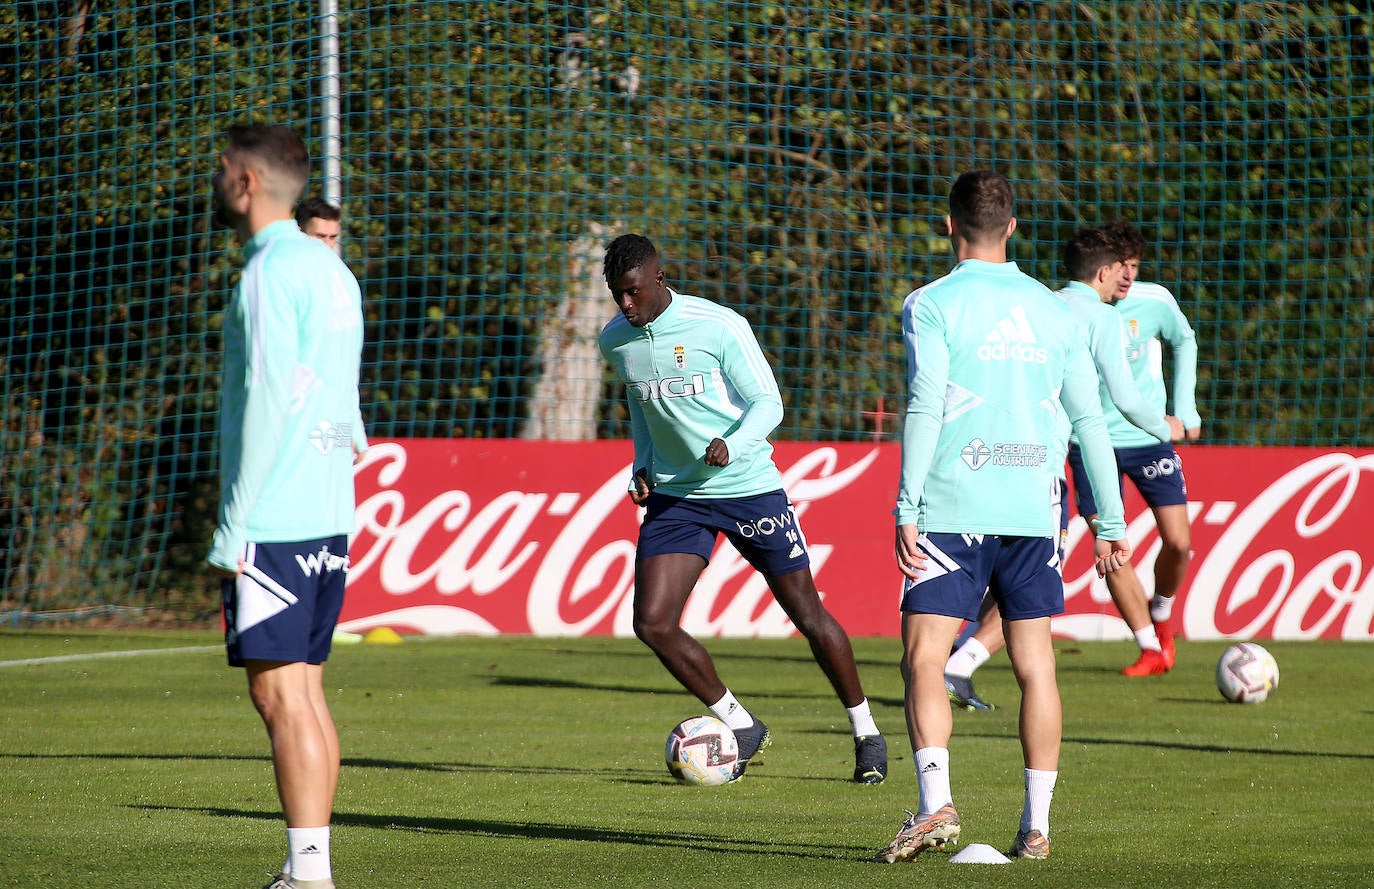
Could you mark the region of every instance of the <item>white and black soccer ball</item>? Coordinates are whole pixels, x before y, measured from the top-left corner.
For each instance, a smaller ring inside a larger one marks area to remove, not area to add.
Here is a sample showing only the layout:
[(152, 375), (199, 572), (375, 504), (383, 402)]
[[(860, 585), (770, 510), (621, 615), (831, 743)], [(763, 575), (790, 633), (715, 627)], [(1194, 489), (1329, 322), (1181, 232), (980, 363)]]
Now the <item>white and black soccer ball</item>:
[(715, 786), (726, 784), (733, 778), (739, 755), (737, 740), (732, 730), (721, 721), (711, 716), (697, 716), (682, 721), (669, 734), (665, 747), (665, 758), (668, 769), (674, 778), (688, 785)]
[(1234, 703), (1258, 703), (1264, 701), (1279, 685), (1279, 670), (1276, 660), (1265, 648), (1253, 642), (1232, 644), (1221, 656), (1216, 666), (1216, 684), (1223, 697)]

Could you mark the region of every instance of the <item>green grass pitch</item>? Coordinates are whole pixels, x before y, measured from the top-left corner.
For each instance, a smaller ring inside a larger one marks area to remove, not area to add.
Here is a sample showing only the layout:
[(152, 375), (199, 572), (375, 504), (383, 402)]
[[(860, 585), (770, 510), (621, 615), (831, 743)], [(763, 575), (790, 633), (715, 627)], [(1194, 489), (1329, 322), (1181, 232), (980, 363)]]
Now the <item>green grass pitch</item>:
[[(801, 640), (709, 640), (722, 675), (745, 704), (768, 722), (776, 739), (744, 781), (718, 789), (673, 784), (662, 763), (663, 740), (676, 721), (703, 711), (634, 639), (409, 639), (405, 644), (337, 647), (325, 673), (345, 757), (332, 838), (335, 875), (341, 889), (485, 887), (1006, 887), (1318, 887), (1374, 885), (1374, 674), (1369, 643), (1266, 643), (1282, 667), (1282, 687), (1263, 705), (1227, 705), (1214, 689), (1212, 668), (1225, 643), (1181, 642), (1176, 670), (1160, 678), (1127, 680), (1114, 672), (1135, 656), (1130, 643), (1058, 643), (1066, 736), (1052, 815), (1053, 858), (1005, 865), (953, 864), (936, 852), (901, 866), (872, 864), (867, 857), (888, 841), (918, 797), (902, 713), (896, 639), (855, 639), (862, 678), (893, 753), (888, 781), (876, 788), (851, 785), (852, 747), (844, 714)], [(261, 887), (283, 859), (284, 839), (265, 738), (239, 671), (227, 668), (213, 633), (44, 632), (0, 631), (0, 887)], [(1016, 828), (1022, 793), (1013, 678), (1003, 656), (979, 671), (978, 690), (1004, 710), (956, 714), (951, 773), (964, 839), (1005, 848)]]

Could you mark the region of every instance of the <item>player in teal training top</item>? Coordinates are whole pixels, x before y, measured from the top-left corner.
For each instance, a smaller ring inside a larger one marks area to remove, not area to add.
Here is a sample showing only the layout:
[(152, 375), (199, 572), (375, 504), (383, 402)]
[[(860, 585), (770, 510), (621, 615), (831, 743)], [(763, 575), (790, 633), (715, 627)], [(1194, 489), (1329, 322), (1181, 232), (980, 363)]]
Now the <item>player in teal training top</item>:
[[(1063, 261), (1071, 281), (1057, 293), (1079, 320), (1100, 378), (1099, 395), (1104, 411), (1118, 410), (1152, 435), (1158, 443), (1181, 439), (1183, 432), (1179, 419), (1163, 415), (1139, 394), (1126, 362), (1123, 328), (1119, 315), (1103, 301), (1115, 293), (1125, 265), (1117, 244), (1101, 227), (1079, 230), (1064, 246)], [(969, 710), (993, 709), (975, 693), (971, 678), (974, 671), (1004, 645), (1000, 612), (988, 596), (980, 612), (978, 625), (951, 655), (945, 669), (945, 686), (952, 702)], [(1143, 587), (1129, 562), (1106, 576), (1108, 590), (1142, 651), (1140, 660), (1123, 670), (1124, 675), (1149, 675), (1153, 658), (1163, 650), (1151, 620)], [(1066, 419), (1061, 423), (1060, 448), (1049, 461), (1052, 467), (1063, 467), (1071, 438), (1076, 439)], [(1061, 503), (1061, 514), (1067, 519), (1067, 503)]]
[[(961, 622), (975, 618), (985, 589), (996, 598), (1004, 616), (1013, 666), (1022, 689), (1021, 736), (1025, 768), (1025, 801), (1011, 856), (1042, 858), (1049, 854), (1049, 804), (1057, 774), (1062, 723), (1049, 620), (1064, 609), (1063, 585), (1057, 569), (1055, 499), (1059, 469), (1049, 464), (1059, 450), (1059, 419), (1066, 414), (1082, 438), (1094, 480), (1112, 481), (1112, 455), (1099, 403), (1097, 374), (1073, 313), (1055, 295), (1007, 261), (1006, 243), (1015, 227), (1010, 183), (993, 170), (961, 174), (951, 189), (946, 223), (958, 263), (948, 275), (909, 294), (902, 309), (911, 389), (903, 434), (895, 551), (904, 583), (901, 607), (907, 721), (915, 756), (920, 805), (877, 859), (893, 863), (957, 840), (961, 829), (948, 778), (951, 707), (943, 681), (944, 666)], [(1099, 524), (1098, 571), (1112, 571), (1129, 557), (1120, 500), (1108, 493)]]
[[(1124, 275), (1115, 293), (1104, 300), (1116, 309), (1125, 328), (1127, 360), (1139, 392), (1156, 411), (1164, 411), (1169, 400), (1184, 429), (1184, 440), (1191, 443), (1200, 439), (1202, 423), (1195, 402), (1197, 347), (1193, 332), (1172, 294), (1162, 286), (1136, 280), (1146, 244), (1139, 231), (1127, 222), (1119, 221), (1104, 227), (1125, 260)], [(1153, 513), (1161, 543), (1154, 565), (1154, 591), (1148, 608), (1163, 651), (1157, 655), (1145, 653), (1136, 668), (1138, 676), (1162, 673), (1173, 667), (1175, 652), (1171, 622), (1174, 596), (1181, 585), (1190, 561), (1191, 541), (1187, 503), (1188, 497), (1181, 457), (1171, 443), (1160, 444), (1134, 426), (1118, 411), (1106, 412), (1120, 474), (1129, 477)], [(1075, 447), (1069, 451), (1079, 512), (1089, 519), (1098, 509), (1092, 495), (1097, 489), (1082, 483), (1080, 454)], [(1163, 374), (1163, 342), (1169, 345), (1173, 354), (1173, 392), (1167, 393)]]
[(848, 712), (855, 744), (854, 782), (881, 783), (887, 770), (886, 742), (876, 726), (862, 689), (847, 633), (822, 604), (812, 576), (806, 542), (782, 484), (767, 438), (782, 418), (782, 402), (773, 374), (747, 322), (731, 309), (669, 289), (657, 251), (648, 239), (634, 234), (617, 237), (605, 252), (604, 275), (620, 314), (606, 325), (599, 338), (600, 349), (626, 387), (634, 449), (629, 495), (645, 511), (637, 546), (633, 625), (636, 635), (655, 652), (668, 671), (735, 732), (741, 748), (735, 778), (770, 738), (767, 727), (740, 704), (718, 676), (707, 650), (680, 626), (683, 609), (722, 532), (764, 578), (790, 620), (809, 641), (813, 654)]
[(359, 283), (332, 250), (299, 230), (290, 212), (309, 178), (310, 158), (303, 142), (288, 127), (232, 126), (215, 180), (216, 221), (234, 229), (243, 245), (245, 267), (224, 316), (224, 371), (219, 418), (221, 490), (219, 518), (208, 560), (227, 577), (222, 583), (229, 663), (246, 668), (250, 696), (268, 731), (287, 831), (288, 851), (283, 873), (268, 889), (333, 889), (329, 844), (333, 798), (339, 775), (339, 741), (323, 689), (322, 672), (343, 600), (350, 534), (354, 527), (354, 450), (363, 447), (358, 388), (363, 328)]

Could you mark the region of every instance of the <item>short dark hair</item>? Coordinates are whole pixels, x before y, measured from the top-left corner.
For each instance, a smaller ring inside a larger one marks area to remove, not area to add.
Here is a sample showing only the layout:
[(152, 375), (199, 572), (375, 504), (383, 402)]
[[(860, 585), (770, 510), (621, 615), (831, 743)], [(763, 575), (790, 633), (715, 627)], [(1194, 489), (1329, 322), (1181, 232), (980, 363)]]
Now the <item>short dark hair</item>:
[(273, 170), (283, 174), (302, 189), (309, 178), (311, 159), (307, 148), (301, 139), (291, 128), (278, 125), (238, 124), (230, 127), (226, 132), (228, 145), (225, 153), (232, 156), (247, 155)]
[(603, 274), (608, 285), (612, 284), (628, 272), (641, 267), (659, 256), (654, 246), (645, 236), (637, 234), (626, 234), (615, 238), (607, 248), (603, 266)]
[(1013, 216), (1013, 196), (1010, 182), (999, 173), (990, 169), (966, 172), (958, 177), (951, 188), (949, 199), (949, 215), (968, 241), (982, 241), (1000, 237)]
[(1119, 254), (1123, 260), (1134, 259), (1138, 260), (1143, 259), (1145, 248), (1145, 239), (1139, 230), (1126, 220), (1119, 219), (1104, 226), (1104, 230), (1108, 236), (1118, 243)]
[(1093, 278), (1101, 267), (1124, 260), (1119, 242), (1113, 238), (1102, 228), (1087, 228), (1079, 231), (1072, 236), (1063, 248), (1062, 259), (1071, 280), (1085, 282)]
[(331, 221), (341, 221), (341, 210), (337, 207), (320, 197), (313, 196), (303, 199), (297, 206), (295, 212), (295, 219), (298, 225), (303, 228), (310, 219), (319, 218)]

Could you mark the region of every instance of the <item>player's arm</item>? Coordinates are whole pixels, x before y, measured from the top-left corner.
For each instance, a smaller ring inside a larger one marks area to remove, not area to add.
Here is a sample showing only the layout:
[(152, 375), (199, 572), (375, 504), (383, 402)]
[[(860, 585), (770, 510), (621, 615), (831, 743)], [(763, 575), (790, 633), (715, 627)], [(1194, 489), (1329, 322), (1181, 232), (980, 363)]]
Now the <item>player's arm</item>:
[(1126, 358), (1126, 344), (1123, 319), (1118, 312), (1102, 307), (1106, 310), (1096, 315), (1091, 338), (1092, 359), (1114, 405), (1129, 422), (1165, 443), (1174, 440), (1173, 429), (1166, 417), (1158, 412), (1140, 393)]
[(646, 501), (653, 486), (653, 444), (652, 439), (642, 406), (631, 396), (628, 400), (634, 456), (628, 491), (633, 502), (637, 505), (641, 505)]
[(235, 571), (246, 542), (245, 536), (249, 520), (270, 475), (281, 456), (287, 419), (291, 408), (293, 382), (299, 361), (299, 324), (295, 304), (288, 290), (270, 282), (267, 275), (259, 275), (252, 291), (244, 293), (245, 337), (245, 380), (225, 380), (225, 386), (244, 386), (245, 398), (240, 425), (240, 449), (236, 465), (221, 467), (229, 476), (223, 492), (209, 559), (211, 564), (226, 571)]
[(897, 528), (895, 550), (898, 566), (904, 575), (914, 579), (924, 566), (925, 558), (917, 546), (919, 512), (924, 483), (931, 467), (942, 422), (945, 392), (949, 378), (950, 358), (943, 319), (928, 300), (915, 296), (908, 300), (903, 312), (903, 332), (906, 350), (909, 390), (902, 440), (899, 491), (895, 512)]
[(360, 407), (352, 426), (352, 435), (354, 458), (355, 465), (361, 461), (369, 446), (361, 411)]
[(1164, 334), (1173, 352), (1173, 376), (1172, 397), (1174, 412), (1185, 428), (1185, 436), (1188, 441), (1195, 441), (1200, 438), (1202, 421), (1196, 405), (1195, 397), (1198, 352), (1195, 333), (1170, 293), (1168, 301), (1168, 322)]
[(1124, 509), (1120, 494), (1115, 456), (1102, 413), (1098, 389), (1098, 373), (1087, 348), (1075, 348), (1066, 369), (1060, 399), (1078, 437), (1091, 487), (1099, 507), (1095, 530), (1098, 540), (1107, 542), (1106, 548), (1097, 550), (1096, 566), (1099, 577), (1128, 563), (1130, 551), (1125, 532)]
[(719, 346), (722, 371), (746, 404), (744, 412), (730, 430), (710, 443), (704, 456), (708, 465), (723, 466), (740, 455), (749, 452), (762, 443), (781, 421), (783, 414), (783, 405), (774, 375), (751, 328), (743, 317), (732, 313), (722, 325)]

